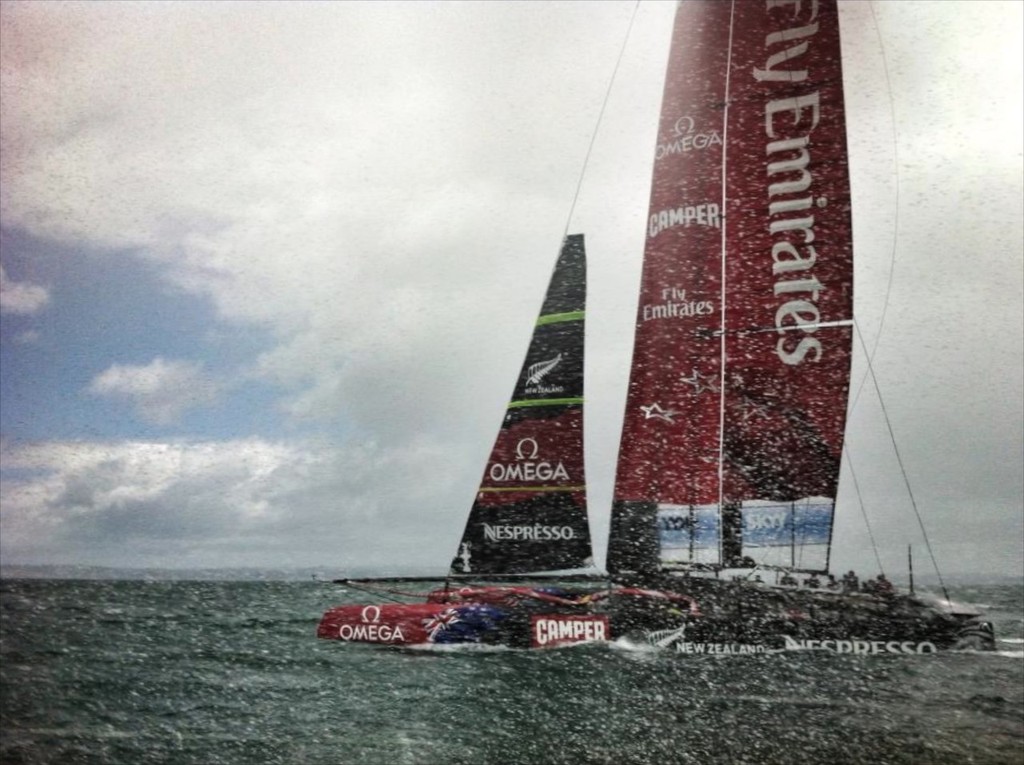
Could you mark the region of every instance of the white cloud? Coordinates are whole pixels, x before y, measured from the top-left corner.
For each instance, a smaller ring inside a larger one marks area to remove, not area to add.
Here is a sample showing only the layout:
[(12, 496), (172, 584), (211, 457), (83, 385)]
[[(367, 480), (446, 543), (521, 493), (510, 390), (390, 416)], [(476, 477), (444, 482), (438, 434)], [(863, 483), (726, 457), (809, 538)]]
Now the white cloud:
[(423, 544), (422, 538), (453, 505), (450, 494), (462, 474), (446, 469), (450, 452), (438, 444), (419, 443), (383, 450), (370, 443), (342, 450), (319, 443), (288, 443), (247, 439), (227, 442), (54, 442), (3, 446), (3, 468), (21, 475), (3, 484), (0, 543), (5, 562), (70, 562), (83, 564), (187, 567), (248, 566), (327, 566), (350, 571), (388, 559), (396, 566), (417, 567), (423, 572), (443, 571), (456, 547), (463, 514), (455, 511), (445, 544)]
[(220, 389), (219, 384), (207, 376), (200, 364), (178, 360), (166, 361), (159, 357), (146, 366), (121, 365), (115, 364), (95, 377), (88, 388), (89, 392), (96, 395), (126, 399), (131, 402), (142, 419), (157, 424), (169, 424), (174, 422), (187, 410), (205, 405), (216, 399)]
[(45, 287), (24, 281), (20, 282), (10, 280), (0, 264), (0, 313), (21, 314), (33, 314), (45, 308), (50, 300), (50, 293)]

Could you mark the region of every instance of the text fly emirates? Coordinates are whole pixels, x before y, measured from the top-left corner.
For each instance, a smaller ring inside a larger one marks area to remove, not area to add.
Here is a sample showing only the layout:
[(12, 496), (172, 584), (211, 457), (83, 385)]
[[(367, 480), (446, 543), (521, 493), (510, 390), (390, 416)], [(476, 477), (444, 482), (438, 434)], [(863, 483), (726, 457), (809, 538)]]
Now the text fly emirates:
[[(823, 353), (821, 341), (809, 335), (815, 331), (821, 317), (816, 302), (824, 285), (811, 273), (818, 256), (815, 246), (814, 216), (805, 213), (815, 204), (823, 208), (828, 201), (821, 197), (815, 202), (811, 191), (812, 175), (807, 169), (811, 159), (807, 148), (810, 136), (820, 119), (820, 92), (769, 101), (765, 108), (765, 128), (767, 136), (773, 140), (767, 144), (767, 174), (769, 182), (769, 230), (772, 237), (773, 275), (780, 278), (774, 284), (775, 297), (803, 292), (805, 297), (794, 297), (777, 308), (774, 325), (781, 335), (796, 327), (804, 334), (794, 346), (788, 337), (779, 338), (776, 347), (777, 356), (787, 365), (796, 365), (805, 361), (811, 352), (810, 360), (817, 361)], [(806, 54), (809, 41), (818, 32), (818, 2), (802, 3), (798, 0), (767, 0), (767, 10), (782, 8), (792, 10), (792, 22), (805, 24), (766, 35), (766, 68), (753, 70), (752, 75), (759, 82), (791, 84), (808, 80), (808, 70), (790, 70), (777, 67), (799, 63)], [(788, 122), (790, 129), (805, 134), (792, 137), (780, 137), (777, 131)], [(799, 18), (805, 11), (809, 18)], [(803, 242), (797, 241), (801, 232)]]

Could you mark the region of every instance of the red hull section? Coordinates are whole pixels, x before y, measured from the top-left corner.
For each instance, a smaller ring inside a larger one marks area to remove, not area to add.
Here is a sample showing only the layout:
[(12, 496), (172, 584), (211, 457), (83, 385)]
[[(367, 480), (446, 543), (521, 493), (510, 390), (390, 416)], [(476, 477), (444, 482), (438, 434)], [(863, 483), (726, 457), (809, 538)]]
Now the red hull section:
[(624, 633), (623, 625), (611, 615), (610, 606), (614, 600), (621, 612), (623, 604), (646, 605), (667, 609), (673, 619), (701, 617), (696, 603), (686, 595), (635, 588), (621, 588), (593, 591), (572, 591), (524, 586), (468, 586), (459, 588), (434, 590), (426, 595), (427, 602), (418, 604), (352, 605), (331, 609), (322, 617), (317, 634), (319, 638), (397, 646), (438, 644), (481, 643), (520, 647), (547, 648), (582, 643), (612, 640)]
[(417, 604), (352, 605), (333, 608), (324, 614), (318, 627), (317, 637), (352, 642), (362, 642), (392, 645), (409, 645), (430, 643), (437, 632), (454, 613), (450, 605), (434, 603)]
[(575, 616), (571, 615), (533, 615), (531, 619), (531, 647), (536, 648), (555, 647), (586, 642), (606, 641), (610, 636), (608, 615)]

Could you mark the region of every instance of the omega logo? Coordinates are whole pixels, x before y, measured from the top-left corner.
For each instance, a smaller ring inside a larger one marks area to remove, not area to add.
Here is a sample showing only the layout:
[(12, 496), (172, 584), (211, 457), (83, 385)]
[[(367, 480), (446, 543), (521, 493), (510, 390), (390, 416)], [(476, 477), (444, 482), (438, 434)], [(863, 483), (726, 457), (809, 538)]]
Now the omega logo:
[[(371, 605), (362, 609), (361, 616), (361, 621), (365, 623), (379, 623), (381, 612), (380, 607)], [(372, 613), (372, 619), (368, 617)]]
[(693, 132), (695, 125), (693, 118), (688, 116), (683, 116), (676, 121), (673, 127), (673, 135), (676, 137), (687, 135)]
[[(527, 459), (532, 460), (536, 459), (539, 453), (539, 446), (536, 440), (531, 437), (521, 439), (517, 444), (516, 449), (516, 457), (520, 460)], [(523, 453), (528, 451), (529, 449), (529, 453)]]

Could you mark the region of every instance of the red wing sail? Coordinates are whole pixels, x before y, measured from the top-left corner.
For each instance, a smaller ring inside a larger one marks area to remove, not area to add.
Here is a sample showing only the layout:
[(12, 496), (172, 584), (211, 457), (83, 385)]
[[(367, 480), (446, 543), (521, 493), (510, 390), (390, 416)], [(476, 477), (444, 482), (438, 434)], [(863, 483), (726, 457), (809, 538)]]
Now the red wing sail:
[(583, 453), (583, 368), (586, 271), (583, 235), (572, 235), (566, 239), (554, 271), (523, 367), (491, 454), (452, 567), (452, 574), (511, 574), (580, 568), (592, 565), (592, 551), (587, 513)]
[[(616, 482), (608, 560), (610, 571), (648, 570), (673, 561), (735, 565), (777, 547), (790, 547), (784, 559), (765, 561), (792, 565), (796, 546), (828, 546), (844, 431), (851, 347), (852, 263), (850, 203), (837, 14), (835, 0), (801, 2), (684, 0), (677, 11), (659, 126), (633, 359)], [(823, 567), (801, 553), (799, 566)]]

